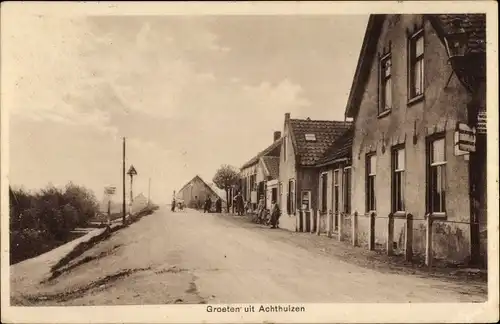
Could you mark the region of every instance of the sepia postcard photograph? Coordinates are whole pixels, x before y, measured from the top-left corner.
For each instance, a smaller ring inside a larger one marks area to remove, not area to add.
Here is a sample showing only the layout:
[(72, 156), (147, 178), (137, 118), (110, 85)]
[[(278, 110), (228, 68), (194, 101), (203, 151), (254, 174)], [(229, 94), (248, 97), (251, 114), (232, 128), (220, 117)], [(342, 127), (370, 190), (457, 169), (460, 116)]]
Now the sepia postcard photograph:
[(1, 5), (1, 321), (11, 323), (310, 323), (496, 322), (499, 318), (498, 273), (498, 5), (492, 1), (280, 2), (6, 2)]

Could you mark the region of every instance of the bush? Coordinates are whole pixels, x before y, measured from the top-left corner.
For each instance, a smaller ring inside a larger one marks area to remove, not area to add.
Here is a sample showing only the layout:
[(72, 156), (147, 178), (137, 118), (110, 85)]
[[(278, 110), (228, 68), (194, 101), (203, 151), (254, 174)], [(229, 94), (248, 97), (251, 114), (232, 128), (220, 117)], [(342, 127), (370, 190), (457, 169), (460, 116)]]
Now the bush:
[(45, 252), (56, 246), (66, 242), (70, 237), (71, 231), (78, 226), (84, 226), (98, 212), (98, 205), (95, 195), (86, 188), (69, 183), (63, 190), (50, 186), (35, 193), (28, 192), (22, 189), (10, 190), (10, 221), (11, 263), (15, 263)]

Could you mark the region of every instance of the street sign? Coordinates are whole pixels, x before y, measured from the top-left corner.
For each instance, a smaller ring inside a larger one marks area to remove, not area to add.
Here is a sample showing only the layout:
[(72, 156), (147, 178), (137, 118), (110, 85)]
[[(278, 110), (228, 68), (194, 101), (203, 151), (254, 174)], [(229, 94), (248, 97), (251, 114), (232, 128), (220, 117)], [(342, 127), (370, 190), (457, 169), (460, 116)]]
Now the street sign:
[(131, 165), (127, 173), (129, 176), (133, 176), (137, 175), (137, 172), (133, 165)]
[(480, 134), (486, 134), (487, 132), (487, 122), (486, 111), (483, 110), (478, 113), (477, 128), (477, 133)]
[(461, 151), (470, 152), (475, 152), (476, 148), (476, 130), (463, 123), (458, 123), (455, 138), (455, 144), (458, 148), (459, 152)]
[(115, 194), (116, 190), (116, 187), (112, 186), (107, 186), (109, 187), (105, 187), (104, 191), (106, 195), (111, 195)]

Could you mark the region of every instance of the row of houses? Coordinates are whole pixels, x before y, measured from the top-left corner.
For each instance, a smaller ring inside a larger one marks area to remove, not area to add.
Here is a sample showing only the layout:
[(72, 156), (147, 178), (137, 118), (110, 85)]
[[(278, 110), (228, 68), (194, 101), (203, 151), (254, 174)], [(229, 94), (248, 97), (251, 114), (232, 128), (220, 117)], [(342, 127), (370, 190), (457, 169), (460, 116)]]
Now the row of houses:
[[(404, 250), (406, 231), (411, 231), (412, 248), (416, 254), (426, 252), (426, 221), (432, 218), (433, 250), (435, 257), (460, 262), (464, 262), (486, 254), (486, 133), (484, 129), (474, 134), (475, 152), (465, 151), (456, 145), (461, 125), (477, 126), (477, 115), (484, 116), (486, 111), (485, 76), (485, 14), (451, 14), (403, 15), (370, 15), (346, 107), (344, 121), (295, 119), (286, 112), (282, 131), (274, 131), (272, 143), (242, 166), (239, 188), (246, 200), (256, 207), (259, 197), (264, 196), (267, 208), (275, 200), (281, 207), (280, 227), (292, 231), (317, 231), (335, 235), (340, 227), (346, 229), (353, 224), (353, 215), (357, 215), (356, 233), (345, 229), (343, 235), (355, 235), (360, 244), (391, 246), (398, 250)], [(394, 222), (393, 233), (388, 237), (388, 222)], [(405, 226), (411, 214), (412, 227)]]

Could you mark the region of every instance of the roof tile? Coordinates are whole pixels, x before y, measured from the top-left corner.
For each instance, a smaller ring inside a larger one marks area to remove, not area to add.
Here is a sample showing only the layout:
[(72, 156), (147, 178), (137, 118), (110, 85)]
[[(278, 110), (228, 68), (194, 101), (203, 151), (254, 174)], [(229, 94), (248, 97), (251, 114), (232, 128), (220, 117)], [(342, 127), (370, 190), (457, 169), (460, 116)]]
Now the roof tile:
[[(299, 163), (304, 166), (312, 166), (320, 159), (328, 148), (332, 145), (334, 141), (346, 131), (352, 124), (351, 122), (337, 121), (306, 120), (298, 119), (290, 119), (290, 123), (296, 149), (300, 158)], [(306, 141), (305, 134), (315, 134), (316, 138), (316, 141)]]

